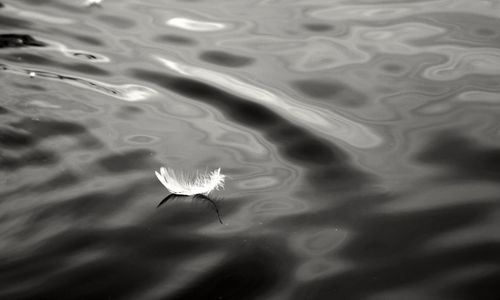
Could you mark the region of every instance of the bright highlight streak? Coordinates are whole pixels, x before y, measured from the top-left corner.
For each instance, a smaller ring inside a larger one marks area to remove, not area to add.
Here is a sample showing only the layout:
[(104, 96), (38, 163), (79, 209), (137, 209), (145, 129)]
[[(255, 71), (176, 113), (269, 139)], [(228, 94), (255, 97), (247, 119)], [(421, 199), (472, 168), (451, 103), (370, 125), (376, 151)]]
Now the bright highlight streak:
[(383, 140), (374, 132), (370, 128), (349, 119), (332, 111), (323, 110), (300, 102), (283, 95), (278, 95), (272, 92), (248, 83), (226, 74), (180, 63), (157, 56), (155, 58), (162, 62), (165, 66), (179, 74), (215, 85), (257, 103), (270, 107), (279, 114), (286, 115), (319, 131), (324, 134), (340, 139), (353, 146), (360, 148), (368, 148), (375, 147), (381, 144)]
[(185, 30), (203, 32), (219, 31), (224, 29), (228, 26), (222, 23), (210, 22), (200, 21), (184, 18), (172, 18), (165, 23), (168, 25), (174, 27), (180, 28)]

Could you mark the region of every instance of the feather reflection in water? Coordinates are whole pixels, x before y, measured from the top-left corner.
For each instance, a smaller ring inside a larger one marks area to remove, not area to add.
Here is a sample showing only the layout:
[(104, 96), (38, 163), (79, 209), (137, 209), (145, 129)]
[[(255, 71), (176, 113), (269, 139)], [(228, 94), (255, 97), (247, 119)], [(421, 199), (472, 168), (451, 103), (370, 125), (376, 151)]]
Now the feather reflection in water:
[(201, 194), (193, 195), (195, 196), (182, 195), (174, 194), (170, 194), (161, 201), (157, 206), (157, 208), (164, 204), (170, 200), (174, 200), (178, 198), (192, 197), (193, 200), (199, 200), (200, 202), (204, 202), (209, 204), (210, 208), (214, 210), (216, 212), (218, 220), (220, 224), (225, 225), (225, 224), (222, 220), (221, 215), (215, 200), (213, 200), (209, 197), (205, 195)]

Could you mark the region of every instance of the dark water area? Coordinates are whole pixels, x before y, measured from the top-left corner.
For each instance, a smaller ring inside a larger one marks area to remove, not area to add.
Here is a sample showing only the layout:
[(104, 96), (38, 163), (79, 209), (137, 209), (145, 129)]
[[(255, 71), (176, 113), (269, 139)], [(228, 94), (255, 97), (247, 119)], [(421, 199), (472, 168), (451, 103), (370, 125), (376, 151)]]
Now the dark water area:
[[(420, 1), (228, 0), (169, 1), (105, 0), (101, 2), (50, 0), (2, 1), (0, 11), (0, 299), (254, 299), (327, 300), (500, 299), (500, 122), (500, 1), (430, 0)], [(164, 166), (191, 173), (220, 168), (227, 177), (224, 190), (213, 192), (212, 202), (200, 197), (174, 197), (162, 202), (169, 194), (153, 173)]]

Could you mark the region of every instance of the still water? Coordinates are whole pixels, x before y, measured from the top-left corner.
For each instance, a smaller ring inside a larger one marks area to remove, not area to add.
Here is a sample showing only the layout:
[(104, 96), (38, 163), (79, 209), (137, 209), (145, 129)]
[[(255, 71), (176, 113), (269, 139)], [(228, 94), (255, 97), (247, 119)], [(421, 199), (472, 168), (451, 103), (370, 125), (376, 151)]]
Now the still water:
[[(0, 12), (0, 299), (292, 299), (396, 299), (500, 299), (500, 122), (500, 1), (436, 0), (413, 1), (385, 0), (211, 0), (173, 1), (105, 0), (96, 5), (77, 0), (3, 0)], [(184, 196), (156, 207), (169, 193), (153, 175), (162, 165), (188, 172), (221, 169), (227, 177), (225, 189), (212, 194), (224, 224), (220, 223), (211, 204)]]

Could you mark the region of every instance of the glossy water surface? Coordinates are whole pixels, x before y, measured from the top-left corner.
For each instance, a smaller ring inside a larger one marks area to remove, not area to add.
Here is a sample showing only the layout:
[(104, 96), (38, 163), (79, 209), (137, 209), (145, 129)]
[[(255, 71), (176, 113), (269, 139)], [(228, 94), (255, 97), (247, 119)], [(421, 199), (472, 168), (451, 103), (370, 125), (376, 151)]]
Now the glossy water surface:
[[(82, 0), (20, 0), (2, 2), (0, 12), (0, 299), (373, 299), (500, 299), (500, 122), (500, 1), (438, 0), (411, 1), (395, 0), (184, 0), (104, 0), (101, 4), (88, 5)], [(163, 166), (190, 172), (220, 168), (227, 177), (226, 189), (213, 194), (224, 224), (219, 222), (212, 203), (183, 196), (156, 207), (168, 194), (153, 172)]]

